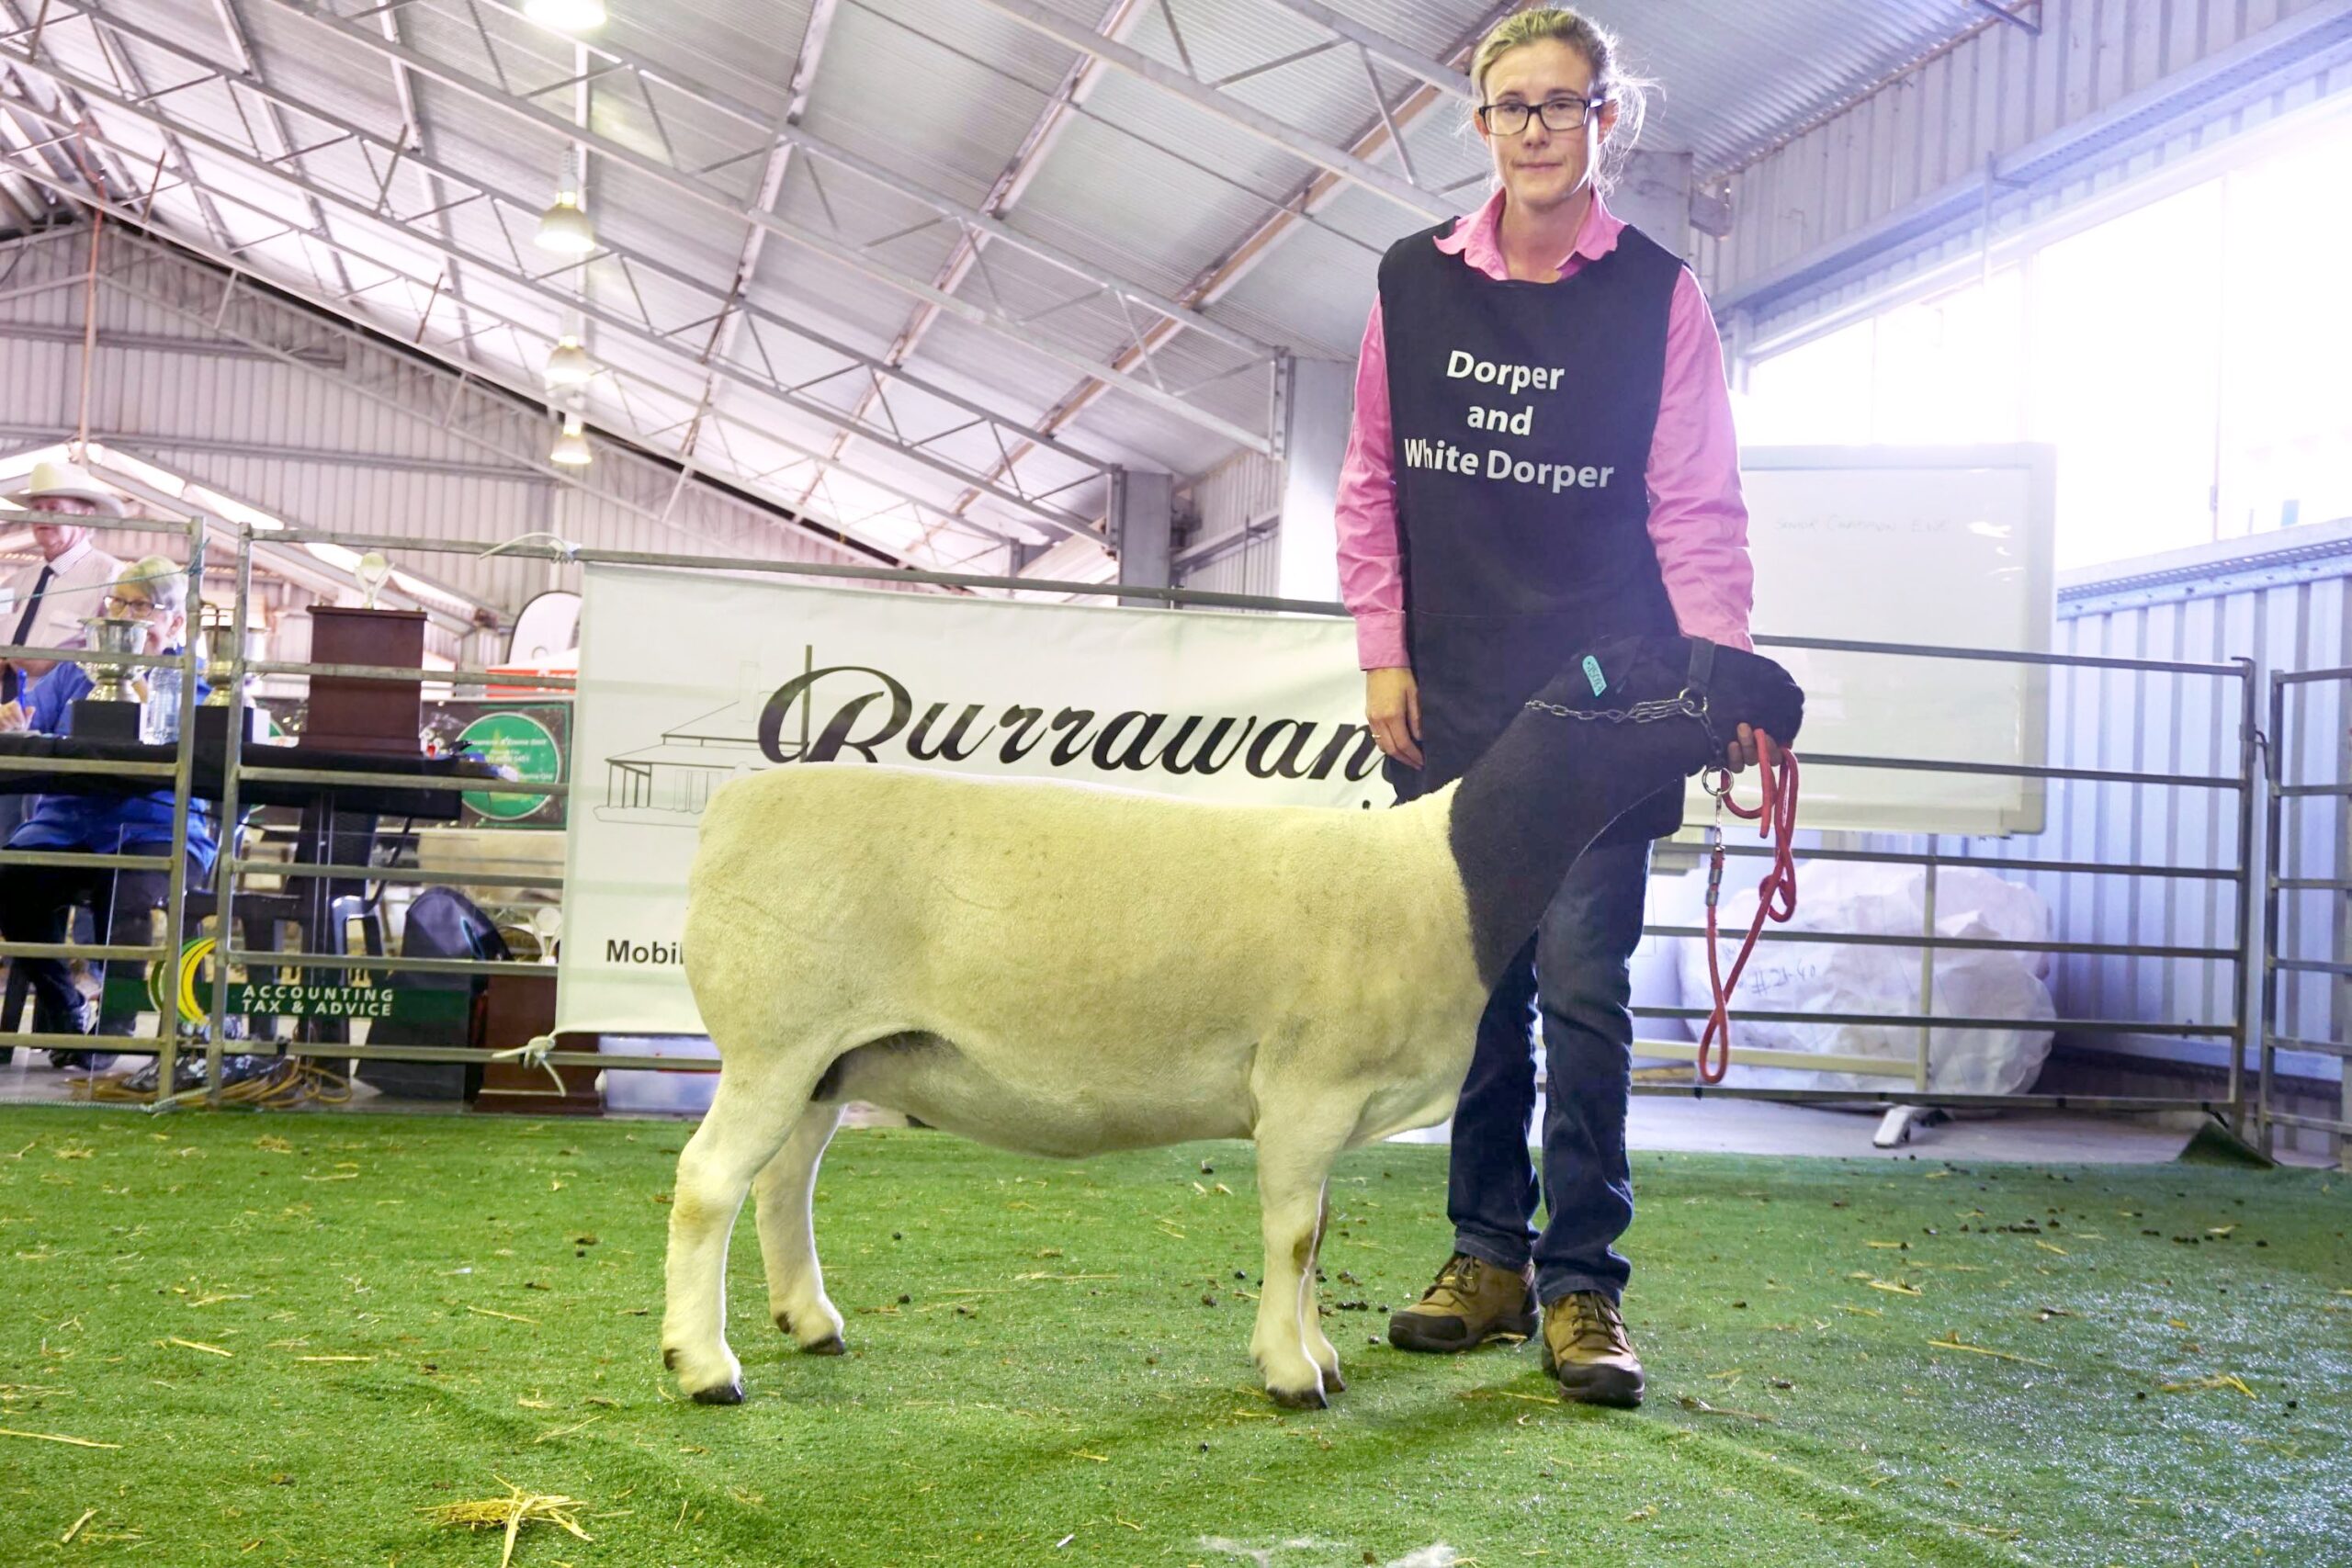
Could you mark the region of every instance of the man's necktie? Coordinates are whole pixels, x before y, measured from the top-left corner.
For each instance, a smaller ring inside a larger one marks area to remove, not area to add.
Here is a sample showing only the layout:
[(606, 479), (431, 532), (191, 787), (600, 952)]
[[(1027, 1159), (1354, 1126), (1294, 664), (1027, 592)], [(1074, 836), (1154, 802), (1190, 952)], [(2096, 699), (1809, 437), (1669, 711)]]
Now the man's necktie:
[[(39, 613), (43, 597), (53, 578), (53, 568), (44, 562), (9, 641), (17, 646), (23, 644)], [(0, 697), (11, 702), (18, 700), (22, 687), (22, 675), (12, 662), (6, 671), (5, 690), (0, 692)]]

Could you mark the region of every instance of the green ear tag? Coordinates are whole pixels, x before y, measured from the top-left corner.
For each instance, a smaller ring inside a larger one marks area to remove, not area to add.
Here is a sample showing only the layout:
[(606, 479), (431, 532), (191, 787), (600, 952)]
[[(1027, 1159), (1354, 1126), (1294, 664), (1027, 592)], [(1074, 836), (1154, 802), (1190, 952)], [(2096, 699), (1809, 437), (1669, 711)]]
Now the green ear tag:
[(1599, 696), (1606, 693), (1607, 683), (1596, 657), (1588, 654), (1582, 661), (1582, 670), (1590, 684), (1594, 695)]

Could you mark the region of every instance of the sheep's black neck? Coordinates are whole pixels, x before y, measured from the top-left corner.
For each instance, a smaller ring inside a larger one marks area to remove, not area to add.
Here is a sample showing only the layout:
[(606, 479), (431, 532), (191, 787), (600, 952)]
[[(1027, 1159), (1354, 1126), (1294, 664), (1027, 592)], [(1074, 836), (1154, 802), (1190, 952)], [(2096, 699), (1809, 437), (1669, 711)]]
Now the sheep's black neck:
[(1705, 733), (1694, 720), (1681, 719), (1643, 725), (1577, 721), (1531, 709), (1521, 716), (1467, 773), (1455, 793), (1449, 826), (1450, 845), (1467, 897), (1474, 950), (1482, 981), (1490, 986), (1526, 942), (1576, 859), (1621, 813), (1692, 772), (1707, 755)]

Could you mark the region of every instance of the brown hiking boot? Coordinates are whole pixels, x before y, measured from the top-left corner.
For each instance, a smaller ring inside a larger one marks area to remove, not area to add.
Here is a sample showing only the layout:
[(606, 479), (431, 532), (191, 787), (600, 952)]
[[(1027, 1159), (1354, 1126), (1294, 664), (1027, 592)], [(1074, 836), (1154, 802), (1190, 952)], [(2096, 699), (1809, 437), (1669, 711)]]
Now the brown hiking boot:
[(1419, 1303), (1390, 1316), (1389, 1343), (1400, 1349), (1417, 1351), (1464, 1351), (1499, 1337), (1532, 1337), (1538, 1317), (1532, 1294), (1532, 1266), (1513, 1271), (1459, 1252), (1450, 1258)]
[(1544, 1371), (1556, 1377), (1565, 1400), (1625, 1408), (1640, 1405), (1645, 1390), (1643, 1368), (1628, 1337), (1618, 1307), (1599, 1292), (1572, 1292), (1546, 1304), (1542, 1313)]

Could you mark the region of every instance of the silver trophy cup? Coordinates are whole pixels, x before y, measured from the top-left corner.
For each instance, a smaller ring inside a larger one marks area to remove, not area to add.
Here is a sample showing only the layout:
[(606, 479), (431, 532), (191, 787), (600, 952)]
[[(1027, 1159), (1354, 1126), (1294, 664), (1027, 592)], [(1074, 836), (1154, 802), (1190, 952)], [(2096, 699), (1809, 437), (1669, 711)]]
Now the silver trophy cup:
[[(135, 655), (145, 651), (147, 622), (136, 618), (97, 617), (85, 620), (90, 650), (102, 655)], [(124, 702), (135, 700), (127, 683), (132, 666), (98, 660), (92, 662), (93, 687), (86, 700), (96, 702)]]
[(241, 628), (228, 621), (210, 621), (200, 628), (201, 645), (210, 688), (203, 705), (213, 707), (226, 707), (232, 705), (231, 671), (243, 653)]

